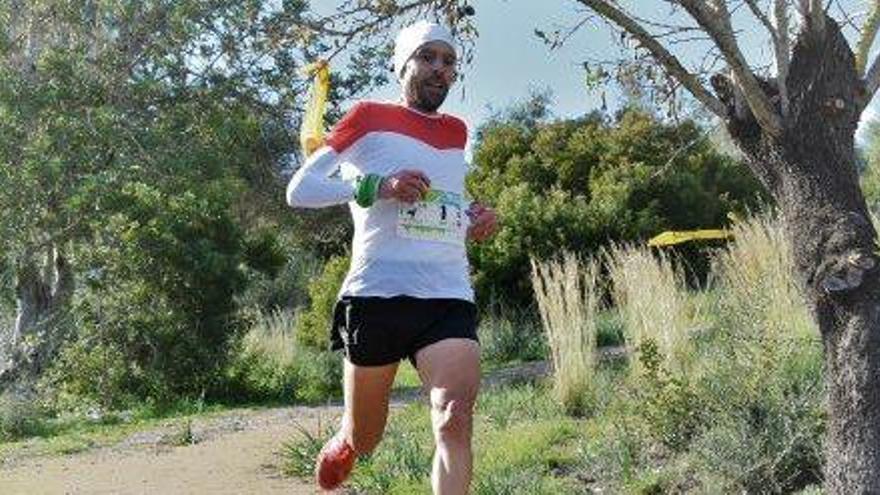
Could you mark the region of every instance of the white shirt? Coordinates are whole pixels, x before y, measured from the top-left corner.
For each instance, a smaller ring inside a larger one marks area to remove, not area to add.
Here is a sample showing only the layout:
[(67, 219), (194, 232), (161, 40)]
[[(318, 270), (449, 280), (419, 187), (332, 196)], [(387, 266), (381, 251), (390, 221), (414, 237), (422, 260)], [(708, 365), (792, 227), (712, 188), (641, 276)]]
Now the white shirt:
[[(354, 225), (351, 265), (339, 296), (371, 296), (388, 297), (404, 295), (422, 298), (450, 298), (474, 301), (464, 240), (467, 221), (464, 182), (467, 166), (464, 156), (468, 128), (461, 120), (445, 114), (427, 115), (397, 104), (365, 102), (356, 105), (337, 125), (327, 139), (326, 145), (314, 153), (294, 175), (287, 188), (287, 201), (293, 207), (321, 207), (348, 202)], [(403, 169), (421, 170), (429, 177), (435, 201), (408, 206), (395, 200), (377, 200), (370, 208), (362, 208), (353, 202), (355, 178), (371, 173), (387, 176)]]

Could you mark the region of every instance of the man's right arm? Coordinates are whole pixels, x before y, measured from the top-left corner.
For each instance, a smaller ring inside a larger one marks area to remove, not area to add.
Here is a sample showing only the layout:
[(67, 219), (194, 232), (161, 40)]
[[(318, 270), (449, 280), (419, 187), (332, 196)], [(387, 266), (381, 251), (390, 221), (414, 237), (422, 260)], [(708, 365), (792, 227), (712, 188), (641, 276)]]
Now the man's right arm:
[(339, 167), (339, 155), (331, 146), (323, 146), (309, 157), (304, 165), (300, 167), (290, 180), (286, 190), (286, 199), (288, 204), (293, 207), (317, 208), (347, 203), (354, 198), (355, 185), (353, 181), (342, 180), (336, 173)]
[(354, 180), (343, 180), (337, 173), (343, 158), (343, 154), (365, 134), (366, 128), (364, 123), (367, 118), (368, 106), (359, 102), (337, 123), (333, 130), (327, 137), (325, 145), (312, 154), (293, 176), (287, 187), (286, 194), (287, 203), (293, 207), (317, 208), (347, 203), (354, 199), (356, 185)]

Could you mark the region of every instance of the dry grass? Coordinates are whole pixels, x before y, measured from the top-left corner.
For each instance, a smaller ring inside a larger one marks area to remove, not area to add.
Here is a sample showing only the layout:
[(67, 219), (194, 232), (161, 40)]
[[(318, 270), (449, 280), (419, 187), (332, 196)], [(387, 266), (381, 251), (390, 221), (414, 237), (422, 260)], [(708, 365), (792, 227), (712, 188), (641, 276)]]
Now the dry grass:
[(594, 367), (594, 357), (597, 315), (599, 311), (600, 299), (597, 288), (598, 266), (594, 260), (582, 262), (573, 254), (569, 253), (564, 255), (561, 261), (540, 262), (532, 260), (532, 279), (544, 330), (547, 336), (554, 372), (554, 394), (569, 413), (583, 413), (591, 404), (591, 390)]
[(719, 302), (725, 309), (724, 313), (735, 317), (729, 326), (729, 331), (742, 333), (742, 337), (768, 340), (775, 344), (787, 340), (811, 339), (817, 336), (814, 323), (798, 290), (789, 243), (781, 221), (771, 215), (759, 215), (738, 222), (732, 226), (735, 241), (713, 259), (713, 272), (717, 278), (713, 283), (721, 289), (725, 297)]
[(605, 257), (613, 287), (613, 298), (624, 322), (626, 342), (631, 349), (636, 349), (648, 338), (655, 342), (666, 363), (680, 369), (688, 364), (691, 348), (689, 332), (696, 326), (701, 311), (693, 305), (687, 293), (683, 275), (665, 254), (654, 255), (647, 247), (618, 245), (612, 247), (606, 252)]
[(246, 335), (243, 340), (243, 350), (248, 354), (267, 357), (274, 363), (281, 366), (293, 364), (296, 359), (299, 345), (295, 342), (294, 333), (295, 318), (291, 310), (277, 310), (267, 314), (260, 314)]

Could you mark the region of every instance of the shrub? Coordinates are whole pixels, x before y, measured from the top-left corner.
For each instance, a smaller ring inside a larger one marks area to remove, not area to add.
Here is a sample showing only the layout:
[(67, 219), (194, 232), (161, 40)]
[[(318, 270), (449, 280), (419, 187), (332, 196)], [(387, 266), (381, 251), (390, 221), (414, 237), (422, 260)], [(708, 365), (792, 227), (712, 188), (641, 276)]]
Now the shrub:
[(247, 311), (269, 312), (278, 310), (304, 307), (308, 305), (308, 296), (307, 287), (310, 280), (319, 275), (322, 267), (320, 261), (314, 254), (294, 246), (286, 246), (282, 248), (284, 258), (279, 266), (271, 271), (252, 269), (247, 272), (248, 277), (247, 288), (236, 300), (238, 307)]
[(481, 319), (478, 331), (481, 347), (481, 356), (484, 361), (499, 364), (517, 361), (530, 361), (544, 359), (548, 353), (546, 341), (539, 321), (530, 311), (510, 308), (497, 307), (489, 310)]
[(97, 230), (95, 243), (75, 253), (84, 265), (84, 284), (75, 296), (72, 311), (77, 332), (73, 340), (52, 364), (46, 388), (78, 396), (84, 402), (96, 402), (107, 408), (125, 407), (131, 398), (170, 401), (183, 396), (198, 396), (217, 385), (228, 353), (228, 347), (242, 328), (235, 315), (235, 297), (243, 288), (243, 235), (228, 213), (228, 194), (208, 187), (205, 191), (169, 193), (144, 183), (128, 184), (110, 199), (117, 210), (106, 223), (93, 226)]
[(301, 345), (315, 349), (324, 350), (329, 349), (329, 333), (335, 305), (341, 287), (350, 265), (350, 256), (343, 257), (333, 257), (325, 264), (320, 275), (309, 283), (308, 287), (309, 301), (309, 307), (301, 312), (297, 321), (295, 333), (296, 341)]
[(227, 383), (226, 397), (234, 400), (295, 402), (317, 403), (340, 395), (342, 382), (341, 359), (337, 353), (316, 350), (299, 344), (294, 337), (293, 329), (295, 325), (292, 313), (288, 311), (276, 311), (267, 315), (260, 315), (245, 336), (234, 354), (226, 371)]
[(0, 394), (0, 442), (8, 442), (38, 434), (44, 430), (45, 415), (39, 406), (31, 399), (23, 397), (11, 392)]
[[(758, 204), (761, 188), (739, 163), (717, 152), (706, 133), (691, 121), (667, 124), (646, 112), (630, 107), (611, 119), (596, 112), (576, 119), (548, 121), (540, 110), (541, 98), (531, 100), (537, 111), (513, 112), (497, 116), (480, 128), (474, 152), (474, 171), (468, 178), (467, 187), (472, 196), (496, 207), (503, 221), (497, 235), (487, 243), (471, 246), (477, 292), (524, 306), (531, 297), (528, 258), (546, 259), (563, 249), (585, 256), (612, 242), (635, 242), (653, 236), (663, 230), (721, 227), (727, 223), (727, 213)], [(706, 250), (686, 250), (700, 280), (705, 273)]]

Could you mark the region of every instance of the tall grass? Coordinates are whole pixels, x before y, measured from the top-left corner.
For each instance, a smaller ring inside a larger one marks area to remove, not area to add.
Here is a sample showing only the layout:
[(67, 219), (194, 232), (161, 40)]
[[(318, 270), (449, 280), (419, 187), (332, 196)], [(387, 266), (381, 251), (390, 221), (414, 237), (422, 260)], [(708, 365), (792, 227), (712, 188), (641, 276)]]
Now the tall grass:
[(295, 361), (297, 348), (294, 337), (295, 316), (290, 310), (275, 310), (267, 314), (260, 314), (253, 325), (245, 336), (242, 343), (244, 352), (260, 354), (271, 358), (279, 366), (292, 365)]
[(818, 334), (803, 299), (798, 291), (790, 245), (781, 221), (768, 213), (740, 221), (732, 226), (735, 241), (713, 259), (714, 283), (725, 296), (719, 302), (725, 315), (733, 318), (727, 325), (731, 331), (750, 334), (741, 337), (772, 339), (774, 344), (793, 339), (814, 339)]
[(597, 330), (596, 325), (601, 299), (597, 286), (598, 266), (595, 260), (581, 261), (573, 254), (567, 252), (560, 261), (539, 262), (532, 259), (532, 280), (542, 322), (548, 340), (553, 368), (554, 393), (569, 413), (584, 413), (592, 402), (591, 393)]
[(296, 317), (290, 310), (277, 310), (270, 313), (257, 313), (251, 326), (236, 350), (227, 373), (227, 379), (230, 385), (230, 399), (251, 401), (256, 400), (273, 400), (285, 402), (300, 401), (312, 403), (319, 402), (338, 395), (341, 391), (341, 359), (338, 354), (314, 349), (301, 343), (294, 335)]
[(691, 349), (689, 332), (694, 328), (699, 320), (699, 308), (690, 302), (686, 289), (684, 276), (665, 253), (653, 254), (648, 247), (614, 245), (604, 254), (613, 288), (612, 292), (614, 301), (624, 323), (624, 337), (631, 350), (635, 350), (649, 339), (653, 341), (666, 363), (671, 367), (680, 369), (688, 364), (691, 354)]

